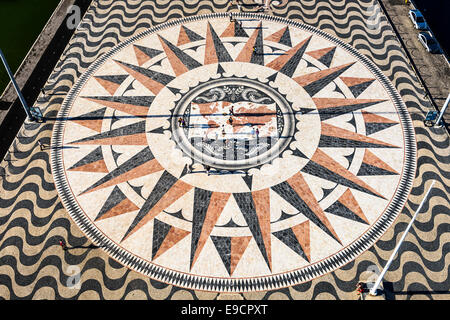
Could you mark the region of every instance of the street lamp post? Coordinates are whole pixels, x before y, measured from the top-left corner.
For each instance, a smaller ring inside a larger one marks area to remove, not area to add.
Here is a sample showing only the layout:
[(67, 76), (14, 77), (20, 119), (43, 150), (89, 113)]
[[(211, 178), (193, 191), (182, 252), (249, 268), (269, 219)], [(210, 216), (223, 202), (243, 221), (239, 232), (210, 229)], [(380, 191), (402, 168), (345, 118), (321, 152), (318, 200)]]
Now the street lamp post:
[(449, 94), (444, 105), (438, 118), (435, 123), (435, 126), (439, 126), (445, 112), (449, 104), (450, 100), (450, 92)]
[(421, 210), (421, 209), (434, 185), (435, 181), (433, 181), (430, 187), (419, 206), (412, 218), (410, 222), (396, 247), (386, 265), (376, 281), (370, 291), (370, 295), (375, 296), (377, 295), (377, 291), (379, 286), (390, 266), (401, 246), (405, 238), (413, 224), (418, 214)]
[(10, 78), (13, 85), (18, 95), (20, 101), (21, 101), (23, 108), (24, 108), (29, 120), (32, 121), (36, 121), (36, 119), (33, 115), (24, 98), (19, 87), (14, 78), (14, 76), (11, 71), (4, 55), (1, 49), (0, 50), (0, 57)]

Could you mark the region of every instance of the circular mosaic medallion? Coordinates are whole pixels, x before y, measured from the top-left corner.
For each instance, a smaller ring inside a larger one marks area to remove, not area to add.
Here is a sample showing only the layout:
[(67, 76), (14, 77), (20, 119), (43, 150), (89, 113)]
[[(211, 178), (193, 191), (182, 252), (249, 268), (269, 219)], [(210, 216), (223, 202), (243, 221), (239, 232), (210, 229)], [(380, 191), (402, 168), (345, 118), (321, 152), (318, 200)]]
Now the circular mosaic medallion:
[(414, 132), (407, 110), (390, 82), (367, 58), (345, 43), (313, 27), (292, 21), (260, 14), (237, 14), (231, 19), (227, 14), (214, 14), (182, 19), (157, 26), (120, 44), (94, 62), (74, 86), (62, 106), (53, 133), (51, 161), (55, 184), (65, 207), (81, 229), (116, 260), (159, 281), (194, 289), (231, 292), (275, 289), (300, 283), (334, 270), (350, 261), (372, 245), (392, 223), (403, 207), (411, 188), (415, 170), (416, 155)]

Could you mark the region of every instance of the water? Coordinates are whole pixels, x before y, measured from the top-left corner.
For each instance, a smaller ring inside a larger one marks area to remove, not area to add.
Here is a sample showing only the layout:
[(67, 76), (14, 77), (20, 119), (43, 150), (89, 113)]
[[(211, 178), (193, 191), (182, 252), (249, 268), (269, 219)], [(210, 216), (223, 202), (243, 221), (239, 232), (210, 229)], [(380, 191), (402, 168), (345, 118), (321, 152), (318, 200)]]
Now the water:
[[(59, 0), (0, 0), (0, 47), (4, 54), (13, 73), (17, 70), (26, 55), (48, 20), (59, 3)], [(0, 62), (0, 96), (9, 82), (9, 78), (2, 64)]]
[(430, 28), (434, 34), (441, 46), (448, 55), (450, 55), (450, 37), (447, 35), (450, 30), (450, 0), (413, 0), (417, 8), (421, 11), (425, 18)]

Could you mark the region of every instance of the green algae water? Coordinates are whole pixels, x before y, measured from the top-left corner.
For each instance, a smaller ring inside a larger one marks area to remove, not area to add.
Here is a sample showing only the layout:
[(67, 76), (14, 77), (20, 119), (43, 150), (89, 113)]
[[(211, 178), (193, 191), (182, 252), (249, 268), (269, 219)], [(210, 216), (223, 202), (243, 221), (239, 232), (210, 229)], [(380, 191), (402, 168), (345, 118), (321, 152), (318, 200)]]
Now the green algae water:
[[(0, 47), (4, 54), (13, 73), (15, 73), (45, 25), (60, 2), (59, 0), (0, 0)], [(9, 78), (2, 64), (0, 62), (0, 96), (9, 82)]]

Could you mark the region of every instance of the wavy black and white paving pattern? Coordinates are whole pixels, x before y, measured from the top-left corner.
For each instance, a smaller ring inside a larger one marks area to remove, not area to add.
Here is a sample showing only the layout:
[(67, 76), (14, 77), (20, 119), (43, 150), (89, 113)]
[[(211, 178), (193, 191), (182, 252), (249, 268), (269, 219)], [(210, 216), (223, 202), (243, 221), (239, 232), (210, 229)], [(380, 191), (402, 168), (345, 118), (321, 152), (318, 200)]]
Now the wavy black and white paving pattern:
[[(49, 161), (49, 150), (40, 150), (38, 140), (49, 145), (55, 117), (67, 92), (91, 63), (121, 41), (159, 23), (187, 16), (217, 12), (227, 12), (229, 0), (201, 1), (194, 0), (134, 1), (102, 0), (93, 2), (45, 86), (46, 91), (63, 94), (49, 97), (40, 97), (37, 104), (49, 120), (42, 124), (25, 122), (1, 165), (0, 196), (0, 299), (213, 299), (222, 298), (216, 293), (190, 290), (160, 283), (128, 269), (111, 259), (99, 248), (95, 248), (72, 221), (60, 202), (54, 186)], [(250, 299), (356, 299), (355, 286), (358, 281), (370, 277), (373, 266), (384, 266), (432, 181), (437, 180), (433, 191), (386, 276), (385, 280), (392, 283), (395, 299), (449, 299), (450, 222), (449, 217), (450, 161), (450, 138), (444, 129), (424, 127), (422, 122), (427, 111), (432, 109), (430, 102), (424, 99), (424, 92), (411, 69), (402, 48), (376, 1), (368, 0), (304, 0), (300, 1), (283, 1), (271, 14), (304, 22), (338, 37), (369, 57), (390, 79), (401, 95), (411, 115), (415, 127), (418, 151), (416, 180), (406, 206), (394, 224), (373, 247), (348, 264), (332, 273), (299, 285), (274, 291), (246, 293), (237, 298)], [(81, 287), (77, 289), (66, 286), (78, 272), (70, 266), (78, 266), (81, 271)], [(63, 251), (58, 243), (63, 238), (71, 250)]]

